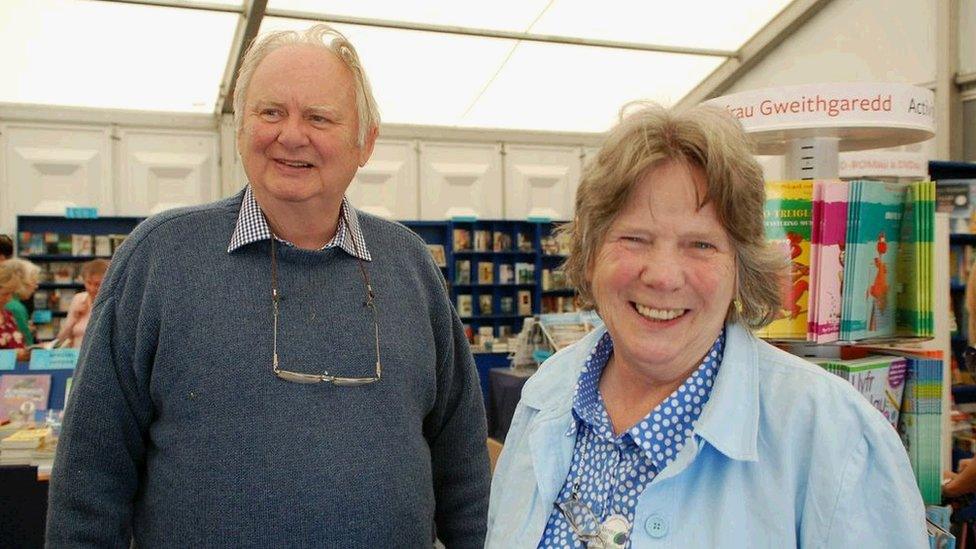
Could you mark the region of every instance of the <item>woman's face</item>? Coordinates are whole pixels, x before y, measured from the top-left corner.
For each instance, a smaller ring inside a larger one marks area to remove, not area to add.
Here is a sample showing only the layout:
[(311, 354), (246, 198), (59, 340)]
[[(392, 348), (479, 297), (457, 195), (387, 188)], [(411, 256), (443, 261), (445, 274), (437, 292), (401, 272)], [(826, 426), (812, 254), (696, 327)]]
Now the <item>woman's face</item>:
[(104, 274), (95, 274), (84, 277), (84, 286), (90, 297), (93, 301), (95, 299), (100, 288)]
[(611, 225), (590, 269), (589, 277), (596, 304), (614, 342), (614, 361), (653, 382), (672, 382), (686, 378), (689, 370), (697, 366), (721, 330), (734, 295), (735, 277), (735, 258), (729, 237), (719, 222), (711, 203), (698, 210), (696, 195), (705, 196), (705, 175), (701, 169), (670, 161), (655, 167), (636, 185), (628, 201)]

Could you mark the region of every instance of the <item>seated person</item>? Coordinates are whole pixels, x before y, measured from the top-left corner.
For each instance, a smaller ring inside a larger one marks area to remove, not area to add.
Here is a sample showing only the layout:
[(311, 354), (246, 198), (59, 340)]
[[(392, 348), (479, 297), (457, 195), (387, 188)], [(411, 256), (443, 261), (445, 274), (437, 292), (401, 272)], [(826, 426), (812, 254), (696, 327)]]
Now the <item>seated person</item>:
[[(24, 335), (20, 330), (11, 312), (5, 308), (0, 308), (0, 350), (6, 350), (13, 349), (17, 350), (17, 360), (26, 360), (30, 357), (26, 347)], [(8, 260), (0, 263), (0, 303), (6, 303), (12, 298), (16, 291), (20, 289), (22, 282), (19, 267)]]
[(86, 290), (75, 295), (70, 305), (66, 319), (62, 324), (57, 339), (62, 342), (64, 347), (80, 348), (89, 320), (92, 307), (101, 285), (103, 279), (110, 262), (101, 258), (84, 263), (81, 270), (81, 276)]
[(30, 324), (30, 316), (25, 302), (31, 299), (39, 284), (41, 268), (25, 259), (14, 258), (6, 261), (20, 268), (21, 286), (4, 306), (6, 310), (10, 311), (19, 329), (23, 335), (25, 344), (29, 346), (34, 344), (34, 339)]

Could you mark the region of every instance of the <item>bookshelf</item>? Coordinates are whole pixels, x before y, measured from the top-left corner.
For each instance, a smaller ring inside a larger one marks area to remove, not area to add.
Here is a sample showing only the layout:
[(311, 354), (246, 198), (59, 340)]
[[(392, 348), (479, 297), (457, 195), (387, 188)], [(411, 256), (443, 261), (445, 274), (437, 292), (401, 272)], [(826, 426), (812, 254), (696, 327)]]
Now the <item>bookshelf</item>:
[(456, 219), (448, 221), (400, 221), (422, 237), (435, 254), (444, 253), (442, 271), (448, 284), (450, 297), (468, 331), (469, 340), (473, 341), (476, 355), (490, 350), (479, 343), (489, 335), (497, 341), (519, 334), (525, 318), (543, 313), (558, 312), (557, 305), (565, 311), (576, 310), (573, 301), (576, 292), (567, 286), (560, 267), (566, 256), (565, 244), (561, 249), (553, 232), (559, 224), (546, 221), (528, 221)]
[[(84, 262), (96, 259), (111, 259), (115, 249), (144, 217), (125, 217), (71, 218), (60, 216), (34, 215), (20, 215), (16, 221), (16, 255), (37, 264), (42, 270), (42, 278), (33, 300), (28, 306), (33, 309), (38, 341), (50, 340), (57, 334), (61, 319), (66, 316), (68, 306), (76, 293), (84, 290), (84, 286), (79, 277), (79, 270)], [(45, 311), (50, 313), (50, 322), (37, 322), (46, 317)]]
[(967, 280), (976, 254), (976, 235), (972, 231), (971, 218), (974, 212), (973, 205), (976, 194), (976, 163), (960, 162), (932, 161), (929, 165), (930, 178), (936, 181), (938, 208), (949, 215), (951, 232), (949, 236), (949, 266), (951, 311), (954, 315), (956, 329), (951, 338), (951, 346), (953, 357), (958, 365), (963, 366), (963, 353), (968, 345), (968, 327), (969, 313), (966, 307), (965, 297)]

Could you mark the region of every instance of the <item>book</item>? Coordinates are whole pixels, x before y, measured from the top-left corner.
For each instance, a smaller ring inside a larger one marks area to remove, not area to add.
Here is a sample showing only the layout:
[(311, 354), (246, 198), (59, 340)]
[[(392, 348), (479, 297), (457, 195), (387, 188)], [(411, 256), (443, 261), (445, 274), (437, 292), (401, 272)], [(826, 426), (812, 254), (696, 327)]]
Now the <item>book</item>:
[(26, 412), (28, 407), (32, 418), (33, 410), (46, 410), (48, 405), (51, 382), (51, 376), (47, 374), (33, 374), (27, 375), (7, 374), (0, 376), (0, 422), (10, 418), (12, 414)]
[(895, 333), (895, 316), (898, 288), (895, 281), (904, 204), (905, 188), (904, 184), (859, 180), (850, 182), (848, 204), (848, 228), (845, 247), (844, 281), (840, 339), (847, 340), (893, 337)]
[(810, 328), (808, 340), (820, 343), (834, 342), (839, 338), (843, 296), (842, 292), (844, 249), (846, 243), (849, 184), (839, 180), (816, 181), (820, 199), (819, 203), (815, 201), (812, 240), (811, 285), (813, 289), (810, 300), (811, 306)]
[(951, 179), (938, 181), (935, 188), (936, 192), (936, 211), (950, 214), (950, 233), (957, 234), (968, 234), (973, 232), (972, 218), (973, 214), (973, 201), (976, 196), (976, 179)]
[(483, 294), (479, 296), (479, 309), (480, 315), (488, 316), (493, 314), (493, 302), (491, 294)]
[(518, 251), (529, 252), (533, 251), (533, 243), (531, 235), (527, 233), (519, 232), (516, 236), (516, 246)]
[(478, 262), (478, 284), (487, 285), (493, 284), (494, 280), (493, 274), (494, 266), (493, 262)]
[(39, 447), (46, 438), (51, 436), (52, 430), (49, 426), (42, 428), (26, 428), (18, 430), (4, 438), (0, 442), (0, 449), (4, 450), (23, 449), (33, 449)]
[(455, 260), (455, 284), (462, 285), (467, 285), (471, 284), (471, 264), (470, 260)]
[(71, 256), (92, 256), (94, 251), (93, 246), (93, 240), (91, 235), (85, 234), (71, 234)]
[(832, 373), (848, 381), (877, 409), (885, 416), (894, 429), (897, 429), (908, 367), (908, 359), (895, 356), (875, 355), (859, 359), (849, 360), (823, 359), (813, 359), (813, 361)]
[(510, 296), (503, 296), (499, 298), (499, 313), (505, 315), (509, 315), (515, 313), (514, 302), (515, 302), (514, 297)]
[(97, 256), (112, 256), (112, 246), (110, 237), (107, 235), (96, 235), (93, 237), (94, 241), (94, 254)]
[(515, 265), (515, 278), (516, 284), (530, 284), (534, 283), (534, 279), (535, 267), (534, 263), (518, 262)]
[(445, 267), (447, 266), (444, 246), (440, 244), (427, 244), (427, 246), (435, 263), (439, 267)]
[(474, 230), (474, 240), (473, 247), (474, 251), (487, 251), (491, 250), (492, 244), (492, 234), (490, 230), (479, 230)]
[(498, 284), (513, 284), (515, 279), (514, 268), (512, 264), (499, 264), (499, 277)]
[(453, 248), (454, 252), (471, 250), (471, 234), (469, 230), (455, 228), (453, 231)]
[(473, 316), (473, 307), (472, 296), (469, 294), (457, 294), (457, 310), (459, 317), (469, 317)]
[(519, 290), (517, 293), (517, 314), (521, 316), (532, 316), (532, 302), (531, 291), (525, 290)]
[(781, 308), (775, 321), (756, 333), (761, 337), (775, 339), (806, 340), (808, 334), (810, 274), (810, 247), (813, 210), (813, 196), (814, 182), (806, 180), (766, 182), (766, 201), (764, 207), (764, 225), (767, 239), (780, 249), (789, 266), (788, 273), (781, 288)]
[(512, 247), (512, 239), (510, 235), (501, 231), (495, 231), (493, 235), (493, 244), (492, 248), (494, 252), (509, 251)]
[[(895, 318), (896, 335), (903, 337), (932, 337), (934, 329), (934, 318), (932, 308), (932, 298), (934, 227), (935, 205), (932, 199), (934, 184), (928, 180), (909, 184), (906, 189), (900, 235), (900, 245), (896, 271), (897, 295)], [(969, 249), (968, 257), (972, 255)]]
[(69, 256), (73, 255), (74, 243), (74, 235), (70, 234), (59, 234), (58, 237), (57, 250), (56, 254)]
[(124, 234), (110, 234), (108, 235), (111, 245), (111, 249), (113, 255), (123, 243), (128, 236)]

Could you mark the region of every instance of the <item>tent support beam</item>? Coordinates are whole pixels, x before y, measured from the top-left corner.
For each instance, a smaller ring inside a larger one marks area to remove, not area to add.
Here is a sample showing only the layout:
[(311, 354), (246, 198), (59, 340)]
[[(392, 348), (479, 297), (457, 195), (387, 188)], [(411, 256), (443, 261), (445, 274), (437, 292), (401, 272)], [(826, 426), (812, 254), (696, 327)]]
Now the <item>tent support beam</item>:
[(736, 51), (727, 50), (648, 44), (574, 37), (456, 26), (356, 17), (291, 10), (280, 10), (276, 9), (267, 11), (268, 16), (289, 18), (332, 23), (437, 33), (476, 37), (515, 40), (534, 42), (571, 45), (651, 52), (724, 57), (735, 57)]

